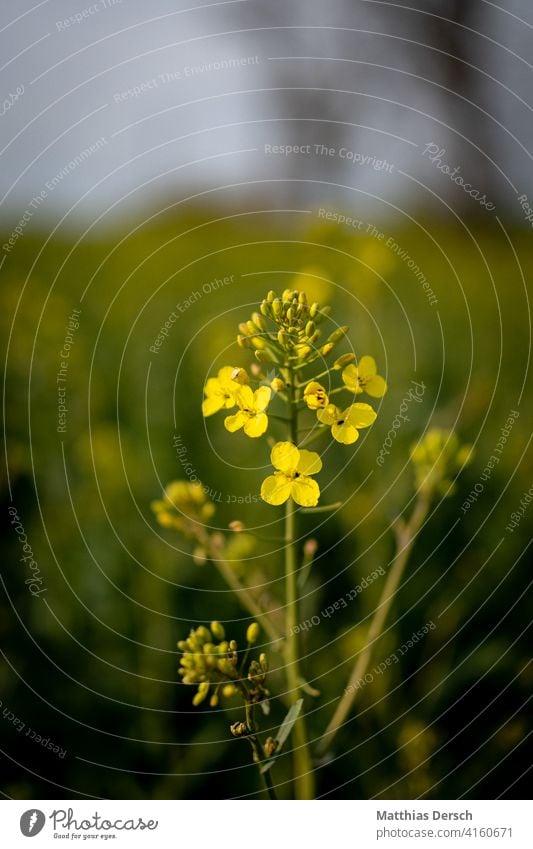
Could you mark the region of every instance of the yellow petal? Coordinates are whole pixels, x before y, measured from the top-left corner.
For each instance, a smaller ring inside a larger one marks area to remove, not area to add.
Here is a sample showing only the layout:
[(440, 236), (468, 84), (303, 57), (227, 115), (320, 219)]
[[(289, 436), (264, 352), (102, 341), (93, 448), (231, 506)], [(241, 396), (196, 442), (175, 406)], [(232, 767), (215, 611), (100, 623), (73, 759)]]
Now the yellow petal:
[(322, 468), (322, 461), (319, 455), (315, 452), (310, 451), (303, 449), (299, 449), (300, 456), (297, 468), (298, 472), (304, 475), (313, 475), (318, 473)]
[(232, 375), (235, 370), (233, 366), (226, 366), (221, 368), (218, 372), (218, 380), (224, 384), (229, 382), (233, 382), (232, 379)]
[(337, 422), (341, 415), (339, 408), (333, 404), (329, 404), (322, 410), (317, 410), (317, 417), (320, 422), (327, 425), (332, 425)]
[(261, 412), (266, 409), (271, 397), (272, 391), (269, 386), (263, 386), (256, 390), (254, 395), (253, 408), (256, 412)]
[(268, 503), (274, 505), (279, 505), (285, 502), (289, 497), (291, 493), (291, 488), (292, 482), (287, 476), (280, 472), (276, 472), (275, 474), (268, 477), (264, 480), (261, 489), (261, 497)]
[(377, 368), (376, 363), (373, 357), (366, 355), (359, 360), (358, 367), (359, 375), (362, 380), (365, 381), (370, 378), (374, 377), (377, 373)]
[(238, 406), (242, 409), (252, 410), (254, 406), (254, 399), (253, 392), (250, 386), (246, 385), (240, 386), (240, 384), (238, 388), (235, 393), (235, 399)]
[(332, 426), (332, 434), (335, 440), (343, 444), (353, 444), (359, 437), (359, 432), (355, 427), (347, 422), (342, 423), (344, 424), (336, 424)]
[(202, 403), (202, 412), (204, 417), (209, 416), (219, 411), (225, 404), (223, 396), (217, 395), (206, 398)]
[(276, 443), (272, 449), (271, 454), (271, 461), (273, 466), (277, 469), (287, 474), (295, 474), (297, 469), (300, 455), (299, 450), (290, 441)]
[(366, 393), (372, 397), (378, 398), (383, 397), (387, 390), (387, 385), (383, 377), (376, 375), (365, 384), (365, 389)]
[(318, 502), (320, 494), (320, 489), (317, 483), (311, 478), (302, 475), (292, 482), (291, 491), (291, 495), (294, 501), (301, 506), (306, 507), (316, 506)]
[(226, 417), (224, 421), (224, 425), (227, 430), (231, 432), (235, 432), (244, 426), (248, 422), (249, 418), (244, 412), (241, 411), (233, 415)]
[(248, 417), (244, 425), (244, 431), (246, 435), (253, 438), (259, 437), (267, 431), (268, 423), (268, 416), (264, 413), (259, 413), (251, 417)]
[(370, 426), (374, 422), (377, 417), (377, 415), (373, 409), (369, 404), (361, 403), (354, 403), (343, 412), (342, 417), (343, 420), (358, 429)]
[(217, 378), (209, 378), (206, 382), (204, 389), (205, 396), (210, 396), (221, 393), (222, 390), (220, 382)]
[(354, 364), (350, 364), (342, 371), (342, 379), (348, 389), (357, 394), (362, 392), (358, 379), (359, 375), (358, 368)]

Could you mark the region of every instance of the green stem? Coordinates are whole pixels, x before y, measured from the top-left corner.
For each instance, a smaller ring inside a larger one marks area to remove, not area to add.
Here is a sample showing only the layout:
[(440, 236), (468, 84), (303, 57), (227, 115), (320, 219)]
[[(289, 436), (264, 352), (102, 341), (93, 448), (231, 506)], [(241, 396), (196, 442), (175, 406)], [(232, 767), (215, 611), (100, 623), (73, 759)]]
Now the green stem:
[(269, 799), (277, 800), (277, 796), (273, 785), (271, 776), (269, 771), (262, 773), (261, 768), (264, 762), (264, 753), (261, 745), (256, 735), (256, 725), (253, 714), (253, 706), (249, 701), (245, 701), (246, 724), (250, 733), (248, 739), (251, 745), (253, 751), (254, 761), (258, 766), (263, 783)]
[(335, 736), (346, 720), (355, 702), (359, 689), (356, 685), (366, 673), (375, 645), (382, 633), (390, 609), (417, 536), (429, 509), (429, 500), (427, 496), (420, 495), (408, 524), (401, 522), (395, 527), (396, 539), (396, 550), (392, 565), (387, 577), (369, 629), (364, 649), (358, 656), (344, 693), (322, 737), (317, 750), (319, 754), (324, 754), (331, 745)]
[[(289, 702), (293, 705), (300, 698), (301, 678), (299, 667), (299, 642), (297, 630), (298, 620), (298, 611), (296, 529), (296, 511), (294, 501), (290, 498), (286, 501), (285, 524), (285, 574), (286, 596), (286, 626), (287, 640), (285, 652), (287, 685)], [(292, 730), (295, 799), (314, 799), (314, 780), (313, 767), (309, 751), (304, 717), (300, 715)], [(298, 415), (294, 390), (294, 372), (289, 367), (287, 385), (290, 420), (288, 437), (296, 446), (298, 429)]]

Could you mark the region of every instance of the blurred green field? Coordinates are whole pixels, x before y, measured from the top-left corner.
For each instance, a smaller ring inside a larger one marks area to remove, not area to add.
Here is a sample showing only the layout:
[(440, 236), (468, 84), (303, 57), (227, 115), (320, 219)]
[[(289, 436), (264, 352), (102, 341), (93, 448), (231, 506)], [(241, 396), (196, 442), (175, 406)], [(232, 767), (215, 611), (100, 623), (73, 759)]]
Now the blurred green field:
[[(533, 679), (524, 629), (531, 620), (526, 549), (533, 507), (512, 534), (505, 528), (531, 483), (531, 383), (527, 384), (530, 344), (527, 290), (533, 267), (530, 232), (475, 221), (451, 226), (424, 217), (422, 225), (398, 226), (393, 220), (377, 225), (382, 239), (310, 217), (235, 214), (221, 209), (197, 209), (177, 217), (160, 217), (150, 225), (88, 238), (24, 236), (2, 266), (1, 313), (4, 340), (7, 462), (2, 481), (5, 550), (0, 631), (5, 660), (0, 667), (1, 707), (68, 751), (62, 759), (30, 739), (3, 716), (2, 792), (12, 797), (208, 798), (261, 792), (247, 749), (227, 731), (237, 712), (192, 708), (191, 691), (177, 683), (177, 641), (194, 625), (219, 618), (239, 637), (249, 621), (212, 567), (195, 565), (187, 542), (157, 526), (149, 506), (169, 480), (185, 476), (175, 446), (178, 437), (197, 476), (213, 490), (221, 530), (234, 518), (256, 526), (273, 521), (273, 508), (256, 500), (268, 455), (266, 446), (225, 431), (219, 416), (203, 421), (200, 408), (205, 377), (226, 363), (247, 366), (250, 357), (235, 344), (237, 328), (271, 287), (281, 291), (304, 269), (310, 294), (331, 303), (339, 322), (347, 324), (357, 354), (374, 354), (390, 385), (376, 421), (352, 450), (336, 446), (327, 451), (327, 499), (348, 502), (334, 517), (305, 516), (304, 531), (319, 540), (319, 553), (303, 604), (303, 617), (332, 603), (380, 565), (386, 568), (394, 548), (389, 523), (410, 504), (414, 490), (407, 450), (429, 425), (456, 428), (462, 440), (475, 444), (475, 459), (459, 478), (455, 495), (437, 506), (418, 543), (387, 630), (375, 651), (375, 662), (387, 657), (429, 620), (437, 626), (397, 664), (362, 691), (356, 714), (336, 740), (335, 761), (319, 768), (319, 793), (341, 798), (437, 798), (519, 796), (525, 792), (527, 700)], [(311, 739), (322, 731), (344, 686), (381, 588), (378, 580), (351, 604), (304, 635), (305, 673), (322, 695), (308, 704)], [(242, 572), (242, 579), (275, 594), (282, 563), (274, 543), (259, 541)], [(28, 591), (20, 547), (7, 511), (14, 503), (42, 574), (46, 592), (34, 599)], [(68, 362), (66, 432), (58, 432), (57, 375), (70, 314), (81, 309)], [(512, 409), (520, 412), (497, 465), (469, 510), (460, 508), (480, 477)], [(426, 386), (421, 404), (413, 402), (382, 466), (375, 461), (412, 379)], [(439, 303), (431, 304), (409, 260), (424, 273)], [(154, 342), (178, 303), (178, 315), (159, 347)], [(391, 237), (404, 253), (403, 257), (386, 245)], [(283, 708), (274, 707), (273, 725), (283, 717)]]

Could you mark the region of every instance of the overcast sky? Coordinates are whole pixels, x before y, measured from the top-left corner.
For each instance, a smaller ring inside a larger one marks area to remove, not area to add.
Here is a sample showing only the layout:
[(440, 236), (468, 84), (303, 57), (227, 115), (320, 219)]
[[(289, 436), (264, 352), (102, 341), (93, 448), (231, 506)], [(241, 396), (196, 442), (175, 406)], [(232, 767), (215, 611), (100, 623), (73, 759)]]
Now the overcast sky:
[[(2, 4), (0, 29), (2, 73), (0, 121), (2, 220), (13, 223), (29, 208), (41, 215), (94, 218), (108, 209), (119, 215), (205, 191), (207, 200), (237, 204), (252, 193), (272, 196), (284, 204), (303, 197), (327, 197), (330, 192), (357, 206), (376, 203), (384, 216), (395, 203), (407, 209), (442, 198), (458, 210), (476, 213), (484, 203), (442, 173), (439, 164), (448, 165), (500, 211), (522, 215), (517, 195), (533, 196), (530, 146), (533, 126), (531, 101), (533, 14), (530, 0), (510, 0), (501, 11), (496, 3), (472, 0), (468, 15), (454, 27), (440, 19), (458, 4), (447, 0), (419, 3), (423, 14), (406, 7), (418, 5), (408, 0), (399, 4), (360, 0), (235, 0), (225, 3), (118, 0), (43, 0), (11, 0)], [(282, 145), (300, 146), (297, 151), (275, 150)]]

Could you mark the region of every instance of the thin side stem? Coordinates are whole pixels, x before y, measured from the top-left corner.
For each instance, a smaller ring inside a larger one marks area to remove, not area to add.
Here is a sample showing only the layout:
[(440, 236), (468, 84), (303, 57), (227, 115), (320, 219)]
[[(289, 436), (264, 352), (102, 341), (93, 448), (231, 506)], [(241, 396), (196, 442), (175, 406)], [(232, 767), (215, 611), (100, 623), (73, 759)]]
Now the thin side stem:
[(263, 611), (248, 590), (243, 586), (231, 567), (227, 562), (222, 559), (218, 551), (211, 551), (212, 561), (219, 572), (228, 585), (235, 593), (242, 606), (255, 618), (258, 619), (259, 623), (264, 629), (273, 643), (278, 643), (283, 639), (283, 635), (279, 632), (267, 613)]
[(364, 677), (371, 659), (375, 644), (381, 636), (384, 626), (418, 533), (428, 512), (429, 502), (426, 496), (420, 495), (408, 524), (401, 523), (395, 528), (396, 538), (396, 551), (368, 632), (365, 647), (356, 661), (344, 693), (322, 737), (318, 747), (319, 754), (323, 754), (331, 745), (336, 734), (345, 722), (355, 702), (359, 689), (356, 685)]

